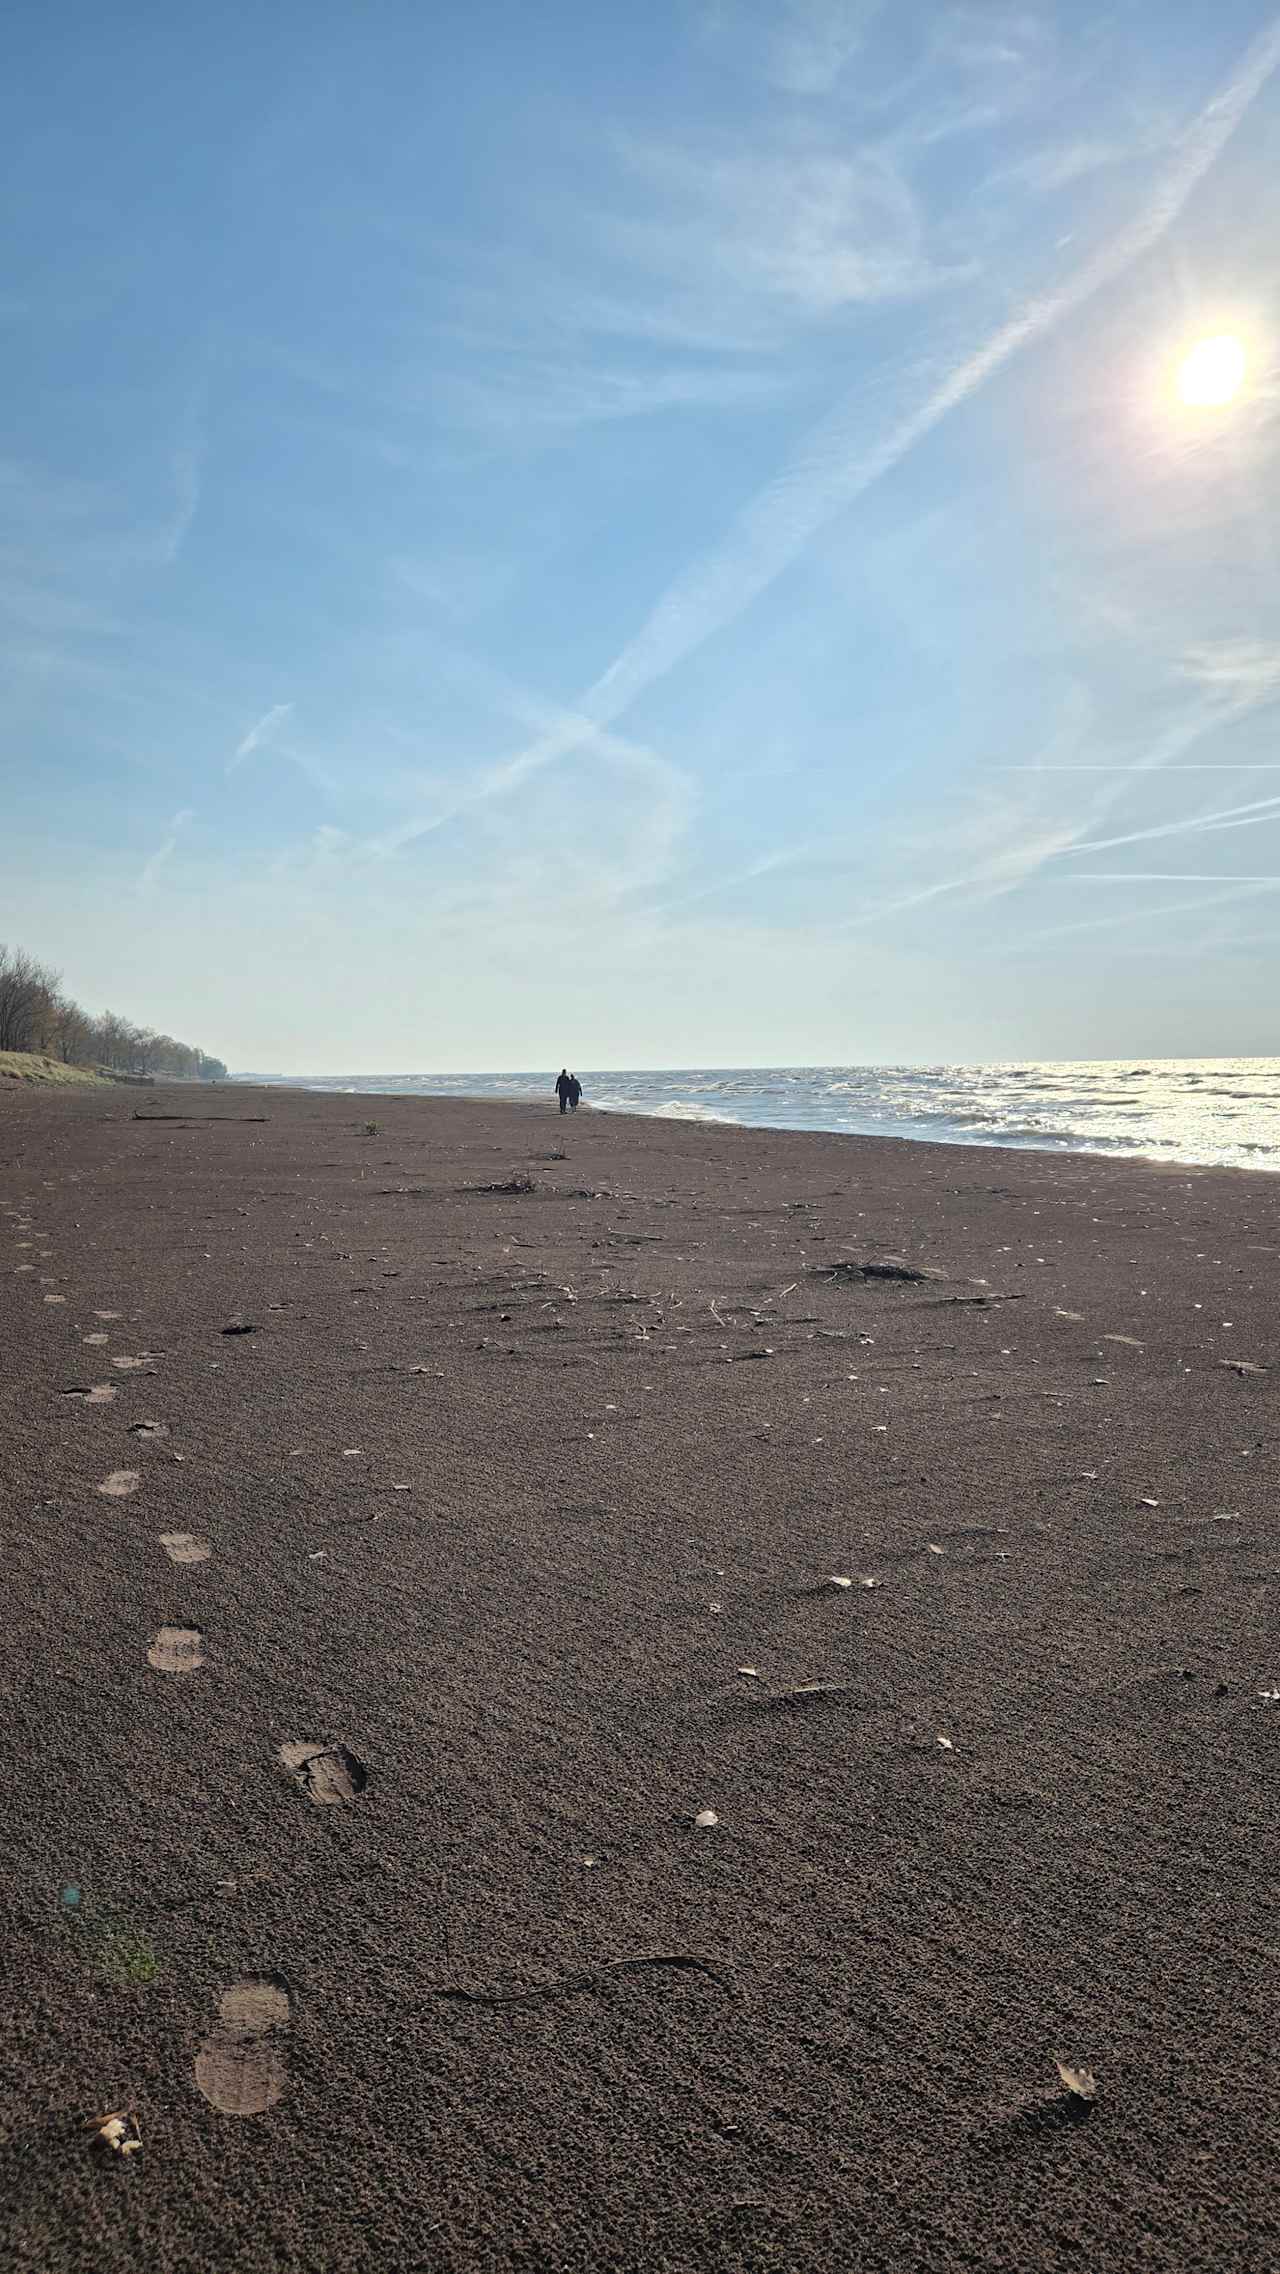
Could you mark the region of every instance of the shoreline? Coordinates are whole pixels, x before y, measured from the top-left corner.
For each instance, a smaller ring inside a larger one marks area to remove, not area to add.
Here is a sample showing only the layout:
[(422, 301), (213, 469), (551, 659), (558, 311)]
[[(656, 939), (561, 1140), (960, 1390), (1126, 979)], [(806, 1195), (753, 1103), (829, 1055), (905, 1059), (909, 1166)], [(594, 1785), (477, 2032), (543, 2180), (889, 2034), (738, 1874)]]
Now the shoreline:
[[(1155, 1084), (1154, 1089), (1098, 1090), (1100, 1062), (1060, 1061), (1039, 1066), (814, 1068), (587, 1071), (584, 1109), (663, 1121), (980, 1148), (1217, 1167), (1280, 1172), (1280, 1068), (1280, 1060), (1169, 1060), (1133, 1067), (1121, 1060), (1111, 1082)], [(267, 1078), (259, 1086), (300, 1088), (312, 1094), (359, 1097), (469, 1098), (478, 1106), (503, 1101), (541, 1108), (547, 1094), (531, 1074)], [(474, 1081), (475, 1088), (435, 1086)]]
[[(1280, 1191), (1267, 1172), (582, 1111), (497, 1099), (159, 1082), (144, 1100), (110, 1086), (0, 1097), (0, 1561), (7, 1607), (6, 1891), (21, 2073), (0, 2087), (0, 2229), (19, 2263), (371, 2269), (822, 2270), (859, 2260), (925, 2274), (944, 2264), (1214, 2268), (1244, 2274), (1280, 2255), (1268, 2065), (1275, 1788)], [(74, 2127), (96, 2108), (136, 2115), (141, 2153), (98, 2163)], [(1096, 2104), (1062, 2085), (1057, 2058), (1096, 2076)]]
[[(1039, 1158), (1047, 1161), (1096, 1160), (1118, 1168), (1128, 1165), (1168, 1174), (1280, 1177), (1280, 1161), (1273, 1167), (1247, 1163), (1197, 1160), (1063, 1143), (1056, 1146), (1012, 1139), (922, 1135), (902, 1130), (848, 1130), (745, 1121), (700, 1110), (681, 1114), (630, 1106), (602, 1106), (585, 1099), (577, 1117), (644, 1121), (667, 1127), (735, 1131), (789, 1139), (809, 1137), (860, 1144), (948, 1150), (966, 1155), (978, 1152)], [(338, 1099), (398, 1099), (409, 1105), (466, 1104), (480, 1111), (505, 1106), (537, 1114), (547, 1110), (539, 1101), (493, 1093), (347, 1089), (276, 1078), (256, 1082), (231, 1080), (211, 1087), (250, 1089), (265, 1096), (277, 1092)]]

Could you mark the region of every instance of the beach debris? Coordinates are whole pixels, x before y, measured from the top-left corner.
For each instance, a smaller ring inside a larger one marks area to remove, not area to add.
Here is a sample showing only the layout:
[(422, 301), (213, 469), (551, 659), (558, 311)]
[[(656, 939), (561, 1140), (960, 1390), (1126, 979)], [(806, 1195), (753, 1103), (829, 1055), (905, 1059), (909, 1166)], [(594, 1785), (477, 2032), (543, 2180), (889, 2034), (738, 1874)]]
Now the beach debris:
[(43, 1299), (45, 1304), (61, 1305), (65, 1303), (66, 1299), (64, 1295), (55, 1293), (45, 1292)]
[(1082, 2102), (1090, 2104), (1096, 2099), (1098, 2090), (1096, 2079), (1092, 2071), (1085, 2066), (1064, 2062), (1061, 2057), (1055, 2055), (1055, 2064), (1061, 2082), (1067, 2093)]
[(363, 1449), (357, 1447), (343, 1448), (342, 1457), (345, 1459), (354, 1458), (363, 1456)]
[(758, 1667), (748, 1664), (737, 1666), (736, 1671), (739, 1676), (748, 1679), (756, 1680), (760, 1678)]
[(321, 1744), (311, 1741), (293, 1741), (280, 1746), (278, 1759), (300, 1790), (317, 1805), (333, 1805), (353, 1799), (364, 1790), (368, 1780), (367, 1770), (357, 1756), (341, 1743)]
[(1280, 1688), (1273, 1687), (1269, 1689), (1262, 1689), (1257, 1692), (1258, 1698), (1270, 1704), (1280, 1702)]
[(828, 1575), (823, 1584), (838, 1590), (848, 1590), (852, 1588), (854, 1582), (850, 1576), (837, 1574)]
[(140, 2150), (142, 2146), (141, 2132), (136, 2116), (127, 2111), (113, 2111), (85, 2119), (83, 2129), (89, 2136), (88, 2144), (92, 2150), (126, 2157)]
[(718, 1815), (713, 1809), (705, 1808), (696, 1813), (693, 1819), (694, 1827), (701, 1830), (711, 1829), (717, 1827), (720, 1821)]
[(1139, 1502), (1140, 1506), (1151, 1509), (1157, 1509), (1161, 1506), (1161, 1502), (1156, 1498), (1149, 1496), (1141, 1496)]
[(176, 1122), (193, 1123), (198, 1121), (236, 1123), (268, 1123), (271, 1117), (266, 1114), (245, 1114), (137, 1111), (132, 1116), (134, 1121)]
[(1241, 1521), (1241, 1511), (1215, 1511), (1210, 1521), (1216, 1522)]
[(196, 1670), (205, 1662), (203, 1633), (198, 1629), (163, 1626), (157, 1632), (147, 1650), (147, 1662), (156, 1670), (172, 1674), (186, 1674)]
[(736, 1994), (733, 1980), (705, 1959), (684, 1951), (654, 1951), (625, 1956), (606, 1963), (600, 1968), (547, 1983), (527, 1985), (510, 1990), (469, 1988), (455, 1983), (426, 1984), (426, 1994), (458, 2002), (495, 2007), (549, 2000), (597, 1988), (605, 1981), (613, 1977), (650, 1968), (695, 1972), (706, 1976), (730, 1996)]
[(1218, 1365), (1234, 1372), (1240, 1377), (1264, 1375), (1271, 1369), (1251, 1361), (1238, 1359), (1219, 1359)]
[(895, 1255), (861, 1262), (842, 1259), (833, 1264), (812, 1267), (812, 1275), (838, 1283), (859, 1280), (883, 1280), (914, 1284), (943, 1278), (945, 1274), (935, 1269), (915, 1266)]
[(140, 1472), (132, 1470), (117, 1470), (109, 1474), (97, 1487), (98, 1492), (106, 1497), (121, 1498), (130, 1496), (136, 1491), (141, 1480)]
[(1101, 1339), (1107, 1342), (1141, 1350), (1146, 1346), (1136, 1338), (1128, 1335), (1116, 1333), (1104, 1333)]
[(941, 1556), (946, 1552), (944, 1547), (938, 1543), (930, 1542), (927, 1545), (927, 1552), (932, 1554)]
[(1080, 1479), (1086, 1481), (1096, 1481), (1098, 1475), (1098, 1471), (1086, 1470), (1079, 1473)]
[(212, 1553), (211, 1546), (206, 1539), (188, 1532), (177, 1531), (158, 1535), (159, 1542), (164, 1548), (171, 1561), (179, 1565), (196, 1565), (209, 1559)]
[(581, 1865), (587, 1869), (592, 1869), (598, 1866), (603, 1859), (598, 1855), (591, 1854), (581, 1856)]
[(955, 1749), (953, 1740), (947, 1734), (939, 1733), (937, 1737), (937, 1742), (940, 1748), (950, 1751)]
[(829, 1680), (811, 1680), (780, 1689), (762, 1692), (752, 1702), (759, 1713), (808, 1705), (844, 1696), (859, 1696), (858, 1687), (855, 1683)]

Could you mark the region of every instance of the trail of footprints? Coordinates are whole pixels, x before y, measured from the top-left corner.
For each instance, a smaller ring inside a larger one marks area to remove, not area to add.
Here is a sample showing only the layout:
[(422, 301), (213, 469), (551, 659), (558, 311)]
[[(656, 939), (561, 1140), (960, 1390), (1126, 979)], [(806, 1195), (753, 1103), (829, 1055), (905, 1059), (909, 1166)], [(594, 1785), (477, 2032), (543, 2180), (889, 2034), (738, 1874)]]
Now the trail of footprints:
[[(242, 2116), (264, 2113), (282, 2099), (288, 2086), (287, 2044), (291, 2018), (290, 1990), (282, 1975), (266, 1975), (244, 1979), (222, 1993), (217, 2022), (195, 2058), (195, 2081), (206, 2100), (223, 2114)], [(358, 1797), (368, 1783), (365, 1765), (344, 1744), (295, 1739), (278, 1747), (277, 1762), (299, 1791), (317, 1806), (339, 1805)], [(208, 1659), (204, 1631), (196, 1626), (163, 1625), (154, 1634), (146, 1650), (147, 1664), (162, 1675), (183, 1676), (197, 1672)], [(174, 1566), (191, 1567), (210, 1561), (214, 1550), (204, 1536), (180, 1530), (161, 1533), (157, 1540)], [(143, 1480), (137, 1469), (111, 1471), (95, 1489), (107, 1499), (132, 1498)], [(60, 1394), (88, 1406), (104, 1406), (116, 1400), (116, 1384), (101, 1383), (69, 1386)], [(109, 1363), (118, 1374), (156, 1372), (157, 1351), (117, 1355)], [(163, 1421), (143, 1420), (130, 1425), (129, 1435), (143, 1442), (166, 1438), (170, 1427)], [(8, 1210), (22, 1250), (43, 1237), (17, 1210)], [(110, 1340), (105, 1324), (82, 1337), (85, 1347), (103, 1348)], [(108, 1324), (122, 1317), (117, 1310), (97, 1309), (93, 1317)], [(65, 1305), (65, 1294), (45, 1291), (44, 1304)], [(25, 1261), (13, 1266), (16, 1273), (34, 1272), (35, 1264)], [(40, 1250), (42, 1260), (52, 1260), (52, 1251)]]
[[(241, 2117), (265, 2113), (282, 2099), (288, 2088), (288, 2041), (293, 2007), (288, 1985), (280, 1974), (247, 1977), (222, 1992), (215, 2024), (202, 2043), (194, 2064), (195, 2083), (208, 2103), (222, 2114)], [(368, 1782), (365, 1764), (342, 1743), (297, 1738), (278, 1746), (277, 1764), (303, 1797), (317, 1807), (342, 1806), (361, 1796)], [(196, 1674), (208, 1661), (206, 1634), (200, 1625), (161, 1625), (146, 1648), (146, 1664), (162, 1677), (181, 1678)], [(211, 1561), (213, 1550), (208, 1538), (176, 1529), (159, 1534), (157, 1542), (174, 1566), (186, 1570)], [(115, 1501), (134, 1497), (143, 1479), (139, 1469), (114, 1469), (97, 1487), (98, 1494)], [(121, 1376), (155, 1374), (162, 1353), (146, 1349), (138, 1353), (116, 1353), (109, 1361), (112, 1372)], [(116, 1400), (117, 1384), (107, 1382), (69, 1387), (61, 1393), (88, 1406), (104, 1406)], [(93, 1314), (99, 1326), (81, 1338), (85, 1347), (101, 1351), (111, 1341), (107, 1329), (122, 1317), (118, 1310), (100, 1309)], [(10, 1208), (17, 1248), (26, 1256), (44, 1237), (29, 1218)], [(139, 1421), (128, 1432), (141, 1443), (168, 1435), (164, 1422)], [(44, 1305), (65, 1307), (66, 1297), (41, 1273)], [(1110, 1332), (1100, 1338), (1111, 1344), (1142, 1348), (1133, 1336)], [(1081, 1313), (1060, 1307), (1054, 1314), (1065, 1322), (1084, 1323)], [(36, 1273), (36, 1263), (24, 1259), (12, 1266), (15, 1274)], [(52, 1250), (37, 1248), (39, 1261), (53, 1261)], [(968, 1531), (951, 1536), (969, 1542)]]

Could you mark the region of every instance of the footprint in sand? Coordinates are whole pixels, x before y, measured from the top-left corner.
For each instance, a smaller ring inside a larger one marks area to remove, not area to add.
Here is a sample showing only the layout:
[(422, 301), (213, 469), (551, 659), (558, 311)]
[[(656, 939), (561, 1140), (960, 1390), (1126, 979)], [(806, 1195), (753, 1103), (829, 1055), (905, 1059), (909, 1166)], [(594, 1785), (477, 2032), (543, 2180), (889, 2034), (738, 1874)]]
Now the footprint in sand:
[(198, 1564), (210, 1559), (212, 1552), (209, 1542), (202, 1537), (185, 1532), (172, 1532), (159, 1535), (159, 1541), (172, 1561), (177, 1564), (186, 1565)]
[(111, 1360), (112, 1367), (120, 1371), (139, 1371), (152, 1367), (156, 1354), (147, 1352), (140, 1355), (116, 1355)]
[(154, 1420), (143, 1420), (129, 1426), (128, 1434), (142, 1441), (149, 1441), (168, 1438), (170, 1434), (169, 1425), (165, 1422)]
[(114, 1310), (95, 1309), (93, 1316), (102, 1321), (116, 1321), (123, 1315)]
[(93, 1332), (81, 1338), (85, 1346), (101, 1346), (108, 1344), (109, 1336), (104, 1332)]
[(204, 2097), (220, 2112), (241, 2116), (263, 2112), (281, 2100), (287, 2088), (286, 2046), (292, 2011), (288, 1988), (281, 1976), (264, 1976), (244, 1980), (222, 1994), (218, 2026), (203, 2044), (195, 2063), (195, 2080)]
[(341, 1743), (325, 1745), (312, 1741), (292, 1741), (279, 1748), (278, 1758), (300, 1790), (317, 1805), (335, 1804), (351, 1800), (363, 1791), (367, 1782), (367, 1772), (363, 1763)]
[(199, 1629), (165, 1626), (158, 1630), (147, 1650), (147, 1661), (155, 1670), (175, 1674), (185, 1674), (196, 1670), (205, 1662), (204, 1637)]
[(113, 1401), (117, 1394), (116, 1388), (112, 1385), (103, 1383), (85, 1387), (75, 1386), (64, 1389), (61, 1394), (91, 1406), (105, 1405)]
[(140, 1472), (132, 1470), (117, 1470), (104, 1479), (97, 1489), (100, 1494), (114, 1498), (123, 1498), (131, 1496), (137, 1489), (141, 1480)]
[(44, 1303), (48, 1305), (60, 1305), (65, 1304), (66, 1299), (64, 1295), (55, 1293), (46, 1292), (43, 1297)]

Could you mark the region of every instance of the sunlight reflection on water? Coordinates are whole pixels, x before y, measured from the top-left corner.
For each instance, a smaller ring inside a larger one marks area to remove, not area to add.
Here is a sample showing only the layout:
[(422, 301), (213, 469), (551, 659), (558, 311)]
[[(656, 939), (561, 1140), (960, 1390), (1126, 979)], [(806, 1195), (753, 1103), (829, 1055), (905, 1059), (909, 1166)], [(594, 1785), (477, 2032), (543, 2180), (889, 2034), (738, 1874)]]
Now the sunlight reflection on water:
[[(1130, 1066), (1112, 1061), (919, 1066), (582, 1072), (586, 1103), (599, 1110), (651, 1114), (662, 1118), (1148, 1157), (1188, 1163), (1280, 1168), (1280, 1059), (1167, 1060)], [(552, 1073), (300, 1077), (309, 1087), (344, 1092), (507, 1097), (551, 1102)]]

